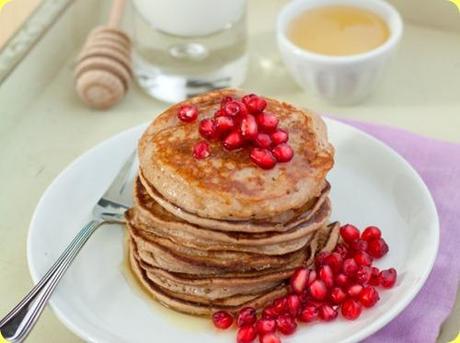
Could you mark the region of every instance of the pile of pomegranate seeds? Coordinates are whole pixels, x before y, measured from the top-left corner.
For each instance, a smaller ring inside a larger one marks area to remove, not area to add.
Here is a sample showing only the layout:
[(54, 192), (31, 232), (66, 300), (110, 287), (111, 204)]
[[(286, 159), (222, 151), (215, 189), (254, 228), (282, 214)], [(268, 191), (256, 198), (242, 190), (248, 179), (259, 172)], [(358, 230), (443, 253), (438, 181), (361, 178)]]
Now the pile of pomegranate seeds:
[[(288, 162), (293, 158), (294, 152), (288, 143), (289, 137), (288, 132), (278, 127), (279, 121), (275, 114), (266, 111), (267, 103), (265, 99), (254, 94), (248, 94), (239, 99), (228, 97), (223, 98), (219, 108), (212, 118), (205, 118), (199, 122), (199, 133), (204, 139), (196, 144), (193, 149), (193, 156), (197, 159), (205, 159), (211, 155), (210, 145), (206, 141), (220, 141), (225, 149), (229, 151), (248, 148), (250, 159), (258, 166), (264, 169), (271, 169), (278, 163)], [(186, 123), (193, 123), (198, 118), (198, 108), (193, 105), (184, 105), (179, 108), (177, 115), (180, 120)]]
[[(375, 287), (391, 288), (395, 285), (397, 277), (397, 271), (393, 268), (381, 271), (372, 265), (373, 261), (386, 255), (389, 249), (378, 228), (374, 226), (367, 227), (362, 233), (354, 225), (346, 224), (339, 229), (343, 242), (338, 244), (332, 253), (322, 252), (315, 257), (315, 267), (309, 269), (301, 267), (295, 270), (290, 280), (290, 293), (286, 296), (276, 299), (262, 310), (261, 316), (257, 317), (255, 308), (247, 307), (240, 310), (235, 319), (238, 327), (236, 343), (251, 343), (259, 336), (259, 343), (281, 343), (280, 335), (291, 335), (296, 331), (298, 324), (319, 321), (327, 322), (335, 320), (339, 315), (346, 320), (356, 320), (366, 308), (372, 308), (380, 299), (379, 292)], [(215, 326), (220, 329), (228, 329), (234, 321), (232, 315), (224, 311), (218, 311), (212, 317)]]

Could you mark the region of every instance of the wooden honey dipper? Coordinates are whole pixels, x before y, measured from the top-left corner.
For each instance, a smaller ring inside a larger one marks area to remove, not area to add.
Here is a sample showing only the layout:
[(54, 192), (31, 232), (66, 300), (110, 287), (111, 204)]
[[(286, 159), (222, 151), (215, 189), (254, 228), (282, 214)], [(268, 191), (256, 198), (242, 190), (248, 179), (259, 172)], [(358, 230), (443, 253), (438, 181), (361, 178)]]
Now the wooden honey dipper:
[(89, 35), (81, 52), (78, 57), (75, 72), (75, 84), (77, 93), (84, 103), (93, 108), (100, 109), (108, 109), (120, 100), (127, 92), (132, 80), (131, 55), (131, 42), (129, 37), (122, 31), (118, 28), (121, 20), (125, 4), (125, 0), (114, 0), (112, 6), (107, 26), (101, 26), (94, 29)]

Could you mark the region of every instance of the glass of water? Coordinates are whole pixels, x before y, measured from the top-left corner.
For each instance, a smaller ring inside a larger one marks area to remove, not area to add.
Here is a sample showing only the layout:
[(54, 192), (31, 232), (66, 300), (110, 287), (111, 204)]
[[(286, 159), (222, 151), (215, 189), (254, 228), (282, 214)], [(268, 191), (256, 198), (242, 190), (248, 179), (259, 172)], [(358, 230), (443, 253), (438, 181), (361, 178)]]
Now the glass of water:
[(246, 18), (247, 0), (132, 0), (133, 20), (131, 24), (134, 47), (133, 59), (135, 72), (138, 83), (147, 93), (156, 98), (168, 102), (176, 102), (212, 89), (228, 87), (236, 87), (243, 83), (246, 75), (247, 65), (246, 40), (247, 33)]

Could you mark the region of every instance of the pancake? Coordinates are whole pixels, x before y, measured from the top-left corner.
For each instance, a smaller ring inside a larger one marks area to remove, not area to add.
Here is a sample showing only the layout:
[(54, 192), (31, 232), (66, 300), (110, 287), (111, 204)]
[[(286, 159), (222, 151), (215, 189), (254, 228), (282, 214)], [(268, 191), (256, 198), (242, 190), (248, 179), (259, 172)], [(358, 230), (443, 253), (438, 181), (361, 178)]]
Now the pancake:
[(259, 276), (235, 276), (229, 277), (225, 275), (221, 275), (204, 278), (197, 278), (188, 274), (173, 273), (157, 268), (146, 268), (141, 264), (147, 275), (150, 280), (161, 287), (169, 289), (172, 291), (186, 293), (192, 295), (204, 297), (209, 300), (214, 300), (236, 295), (249, 295), (272, 289), (288, 278), (292, 275), (292, 270), (284, 270), (276, 272), (262, 274)]
[[(224, 298), (212, 300), (208, 298), (189, 294), (185, 293), (177, 293), (161, 287), (157, 285), (165, 294), (176, 299), (193, 302), (194, 304), (201, 305), (210, 306), (229, 307), (233, 307), (242, 306), (250, 302), (255, 300), (260, 297), (260, 296), (271, 292), (273, 289), (263, 291), (259, 293), (251, 294), (243, 295), (245, 294), (231, 296), (227, 298)], [(279, 285), (278, 289), (283, 287), (283, 285)]]
[(235, 313), (241, 308), (245, 306), (252, 306), (256, 308), (260, 308), (268, 304), (278, 297), (285, 295), (287, 291), (286, 287), (281, 287), (264, 294), (257, 298), (240, 306), (224, 306), (204, 304), (200, 304), (179, 299), (167, 294), (146, 277), (145, 273), (139, 265), (133, 254), (129, 254), (131, 270), (147, 292), (155, 299), (163, 305), (176, 311), (197, 316), (211, 316), (215, 311), (224, 310)]
[[(323, 181), (327, 173), (332, 168), (334, 150), (327, 140), (326, 126), (318, 116), (310, 112), (273, 99), (267, 99), (267, 110), (276, 114), (280, 121), (280, 127), (289, 131), (289, 142), (294, 151), (294, 158), (288, 163), (277, 164), (272, 170), (264, 170), (254, 165), (245, 150), (228, 152), (221, 148), (218, 143), (211, 144), (212, 158), (197, 161), (192, 155), (192, 147), (200, 139), (198, 130), (199, 120), (211, 116), (218, 109), (221, 99), (225, 96), (242, 96), (240, 91), (228, 89), (207, 93), (170, 107), (156, 118), (143, 135), (138, 145), (140, 168), (143, 176), (167, 201), (188, 212), (201, 217), (220, 220), (237, 221), (272, 218), (290, 210), (300, 208), (309, 200), (318, 196), (323, 188)], [(199, 110), (199, 119), (195, 123), (183, 124), (177, 117), (178, 110), (182, 104), (195, 104)]]
[(288, 259), (285, 255), (285, 260), (279, 259), (273, 263), (260, 266), (242, 266), (237, 273), (231, 268), (226, 269), (204, 265), (196, 264), (192, 261), (187, 261), (178, 256), (172, 254), (168, 251), (158, 251), (154, 253), (143, 250), (139, 250), (138, 253), (143, 262), (149, 265), (172, 272), (179, 273), (186, 273), (195, 277), (200, 277), (213, 275), (218, 276), (226, 275), (229, 277), (236, 277), (242, 274), (249, 276), (258, 276), (261, 272), (268, 271), (281, 271), (294, 268), (302, 265), (306, 261), (306, 256), (310, 256), (309, 249), (307, 249), (291, 254)]
[(308, 260), (304, 263), (309, 266), (313, 261), (317, 253), (322, 252), (330, 252), (334, 250), (335, 246), (339, 243), (340, 237), (340, 222), (335, 222), (321, 228), (317, 231), (315, 236), (310, 245), (309, 244), (310, 254)]
[(285, 254), (302, 248), (311, 238), (311, 234), (320, 227), (325, 226), (330, 214), (330, 200), (326, 197), (322, 197), (321, 207), (307, 220), (289, 231), (280, 233), (269, 232), (254, 234), (231, 232), (220, 232), (197, 227), (181, 220), (166, 212), (146, 194), (135, 197), (142, 200), (136, 201), (136, 207), (128, 211), (126, 216), (129, 223), (140, 229), (171, 240), (181, 245), (206, 250), (221, 250), (242, 251), (275, 255)]
[(289, 263), (302, 261), (306, 255), (302, 248), (295, 252), (283, 255), (272, 255), (274, 256), (253, 253), (224, 251), (203, 251), (184, 247), (176, 244), (169, 240), (138, 230), (134, 226), (129, 226), (129, 233), (143, 255), (150, 254), (150, 259), (167, 266), (177, 264), (183, 268), (192, 270), (192, 266), (201, 267), (208, 267), (210, 271), (220, 272), (221, 273), (238, 269), (243, 271), (260, 270), (271, 268), (279, 268), (284, 266)]
[[(184, 251), (192, 251), (199, 250), (218, 254), (219, 251), (232, 252), (240, 252), (269, 255), (271, 256), (287, 254), (298, 250), (302, 248), (312, 239), (314, 232), (322, 226), (326, 224), (328, 219), (325, 215), (329, 209), (328, 204), (325, 204), (325, 208), (318, 220), (311, 223), (307, 223), (297, 231), (290, 234), (293, 238), (287, 237), (288, 241), (282, 241), (278, 236), (260, 238), (267, 241), (266, 245), (260, 245), (250, 246), (250, 239), (241, 238), (241, 245), (238, 241), (238, 237), (232, 237), (235, 241), (231, 243), (212, 240), (213, 232), (209, 232), (211, 237), (207, 242), (205, 238), (193, 238), (190, 234), (163, 227), (154, 227), (146, 225), (135, 214), (133, 219), (129, 223), (142, 230), (145, 237), (149, 237), (158, 243), (162, 239), (167, 239), (172, 242), (167, 245), (175, 244), (184, 248)], [(174, 233), (169, 235), (167, 233)]]
[(332, 251), (339, 239), (339, 225), (337, 222), (322, 228), (316, 232), (314, 238), (308, 247), (292, 254), (283, 256), (284, 261), (280, 260), (281, 264), (257, 270), (248, 268), (241, 268), (230, 270), (217, 269), (217, 273), (207, 273), (200, 269), (196, 276), (192, 270), (193, 266), (198, 269), (207, 267), (200, 265), (193, 265), (192, 262), (183, 270), (177, 270), (176, 265), (184, 260), (180, 256), (169, 260), (167, 264), (162, 266), (158, 265), (155, 260), (160, 257), (164, 254), (158, 252), (154, 253), (139, 249), (136, 242), (131, 236), (130, 241), (136, 248), (135, 253), (138, 259), (142, 260), (142, 264), (143, 268), (148, 270), (161, 269), (169, 272), (174, 275), (185, 276), (191, 279), (198, 280), (214, 277), (224, 278), (229, 280), (233, 278), (251, 278), (272, 276), (274, 274), (288, 270), (294, 269), (300, 266), (309, 264), (320, 250), (325, 251)]
[[(250, 306), (259, 309), (269, 304), (275, 299), (286, 294), (288, 290), (287, 284), (283, 282), (269, 290), (264, 289), (260, 293), (244, 295), (237, 294), (222, 298), (211, 299), (210, 297), (196, 295), (197, 287), (202, 287), (206, 284), (205, 279), (198, 279), (188, 278), (183, 275), (175, 275), (168, 276), (168, 273), (162, 273), (163, 277), (169, 278), (169, 282), (159, 285), (154, 281), (155, 277), (152, 278), (152, 269), (145, 266), (139, 258), (136, 252), (136, 246), (132, 241), (129, 246), (129, 254), (130, 264), (132, 271), (148, 293), (162, 304), (167, 307), (177, 311), (189, 314), (203, 316), (209, 316), (216, 311), (221, 310), (225, 310), (234, 313), (238, 311), (241, 307)], [(336, 223), (317, 231), (314, 242), (318, 251), (332, 251), (339, 239), (339, 225)], [(225, 277), (220, 277), (211, 279), (220, 281), (215, 281), (218, 289), (225, 281)], [(238, 280), (243, 283), (249, 281), (241, 281), (241, 276), (230, 275), (228, 281), (233, 280)], [(186, 283), (190, 286), (184, 289), (174, 283)], [(231, 293), (238, 293), (237, 285), (233, 284)], [(290, 273), (286, 273), (286, 281), (290, 275)], [(312, 263), (312, 255), (309, 264)]]
[(146, 271), (147, 277), (153, 282), (159, 286), (177, 293), (184, 293), (205, 299), (204, 303), (208, 303), (220, 299), (238, 295), (247, 295), (258, 294), (264, 291), (270, 290), (278, 286), (293, 273), (289, 270), (267, 275), (259, 278), (247, 277), (249, 278), (236, 278), (215, 277), (206, 279), (190, 277), (186, 274), (175, 274), (156, 268)]
[(160, 205), (162, 209), (156, 208), (151, 210), (161, 212), (161, 215), (173, 215), (181, 220), (201, 227), (219, 231), (230, 231), (255, 233), (262, 232), (280, 232), (289, 230), (297, 226), (301, 223), (307, 220), (317, 211), (319, 207), (328, 195), (330, 190), (330, 185), (326, 180), (322, 184), (324, 185), (320, 193), (316, 197), (309, 200), (300, 208), (286, 211), (276, 217), (263, 220), (254, 219), (249, 221), (233, 221), (217, 220), (198, 216), (188, 212), (178, 207), (164, 199), (142, 175), (142, 171), (140, 169), (138, 179), (135, 183), (134, 194), (134, 199), (137, 206), (143, 207), (148, 211), (149, 202), (154, 201), (156, 205)]

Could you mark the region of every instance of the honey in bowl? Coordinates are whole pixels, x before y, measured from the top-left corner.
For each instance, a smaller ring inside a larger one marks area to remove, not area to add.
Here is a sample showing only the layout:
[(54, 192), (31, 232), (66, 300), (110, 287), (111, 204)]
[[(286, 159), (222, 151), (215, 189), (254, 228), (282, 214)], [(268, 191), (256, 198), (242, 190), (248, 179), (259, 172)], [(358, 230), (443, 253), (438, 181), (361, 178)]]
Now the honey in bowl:
[(288, 27), (288, 38), (296, 45), (301, 48), (318, 54), (336, 56), (343, 56), (364, 53), (374, 49), (381, 45), (388, 39), (390, 34), (388, 26), (380, 16), (371, 11), (365, 9), (352, 6), (343, 6), (335, 5), (313, 8), (305, 11), (292, 20)]

